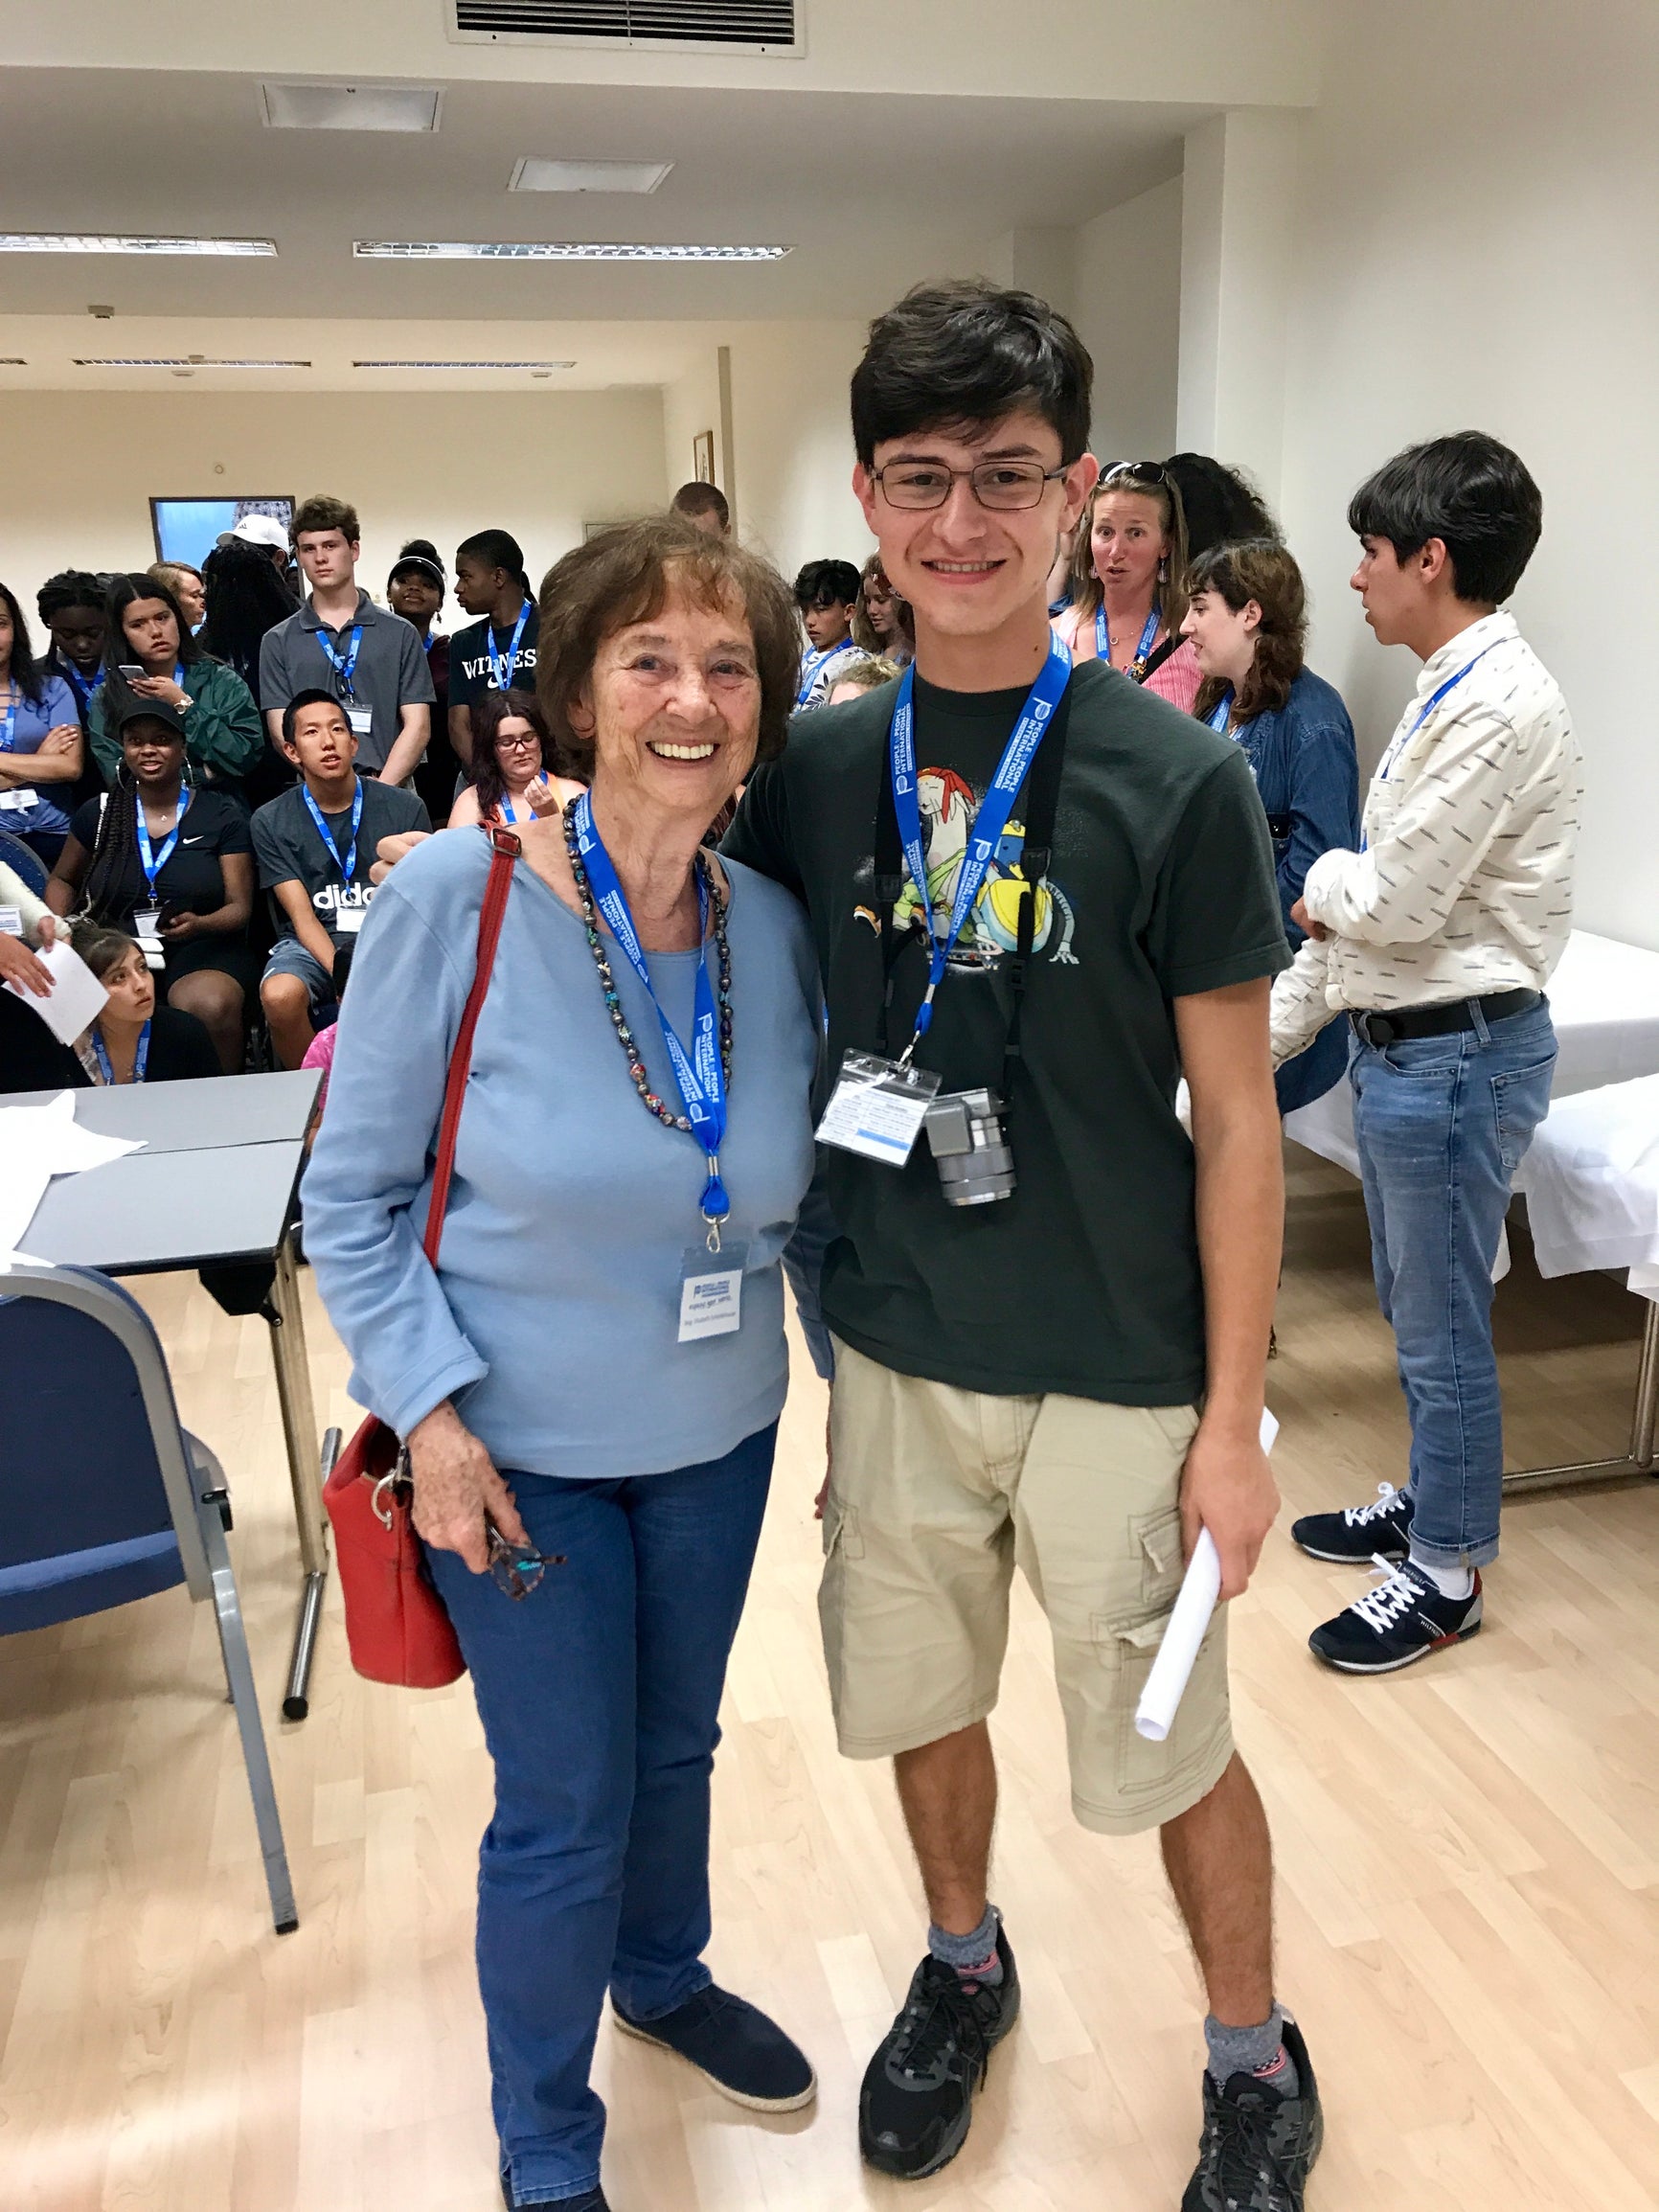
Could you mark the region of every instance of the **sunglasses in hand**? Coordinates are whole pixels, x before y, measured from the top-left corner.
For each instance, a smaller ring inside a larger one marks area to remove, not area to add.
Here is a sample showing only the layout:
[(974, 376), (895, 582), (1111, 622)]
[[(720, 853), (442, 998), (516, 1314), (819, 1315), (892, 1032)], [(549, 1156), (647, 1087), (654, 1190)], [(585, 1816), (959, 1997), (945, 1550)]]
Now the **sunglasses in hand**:
[(488, 1570), (498, 1587), (514, 1602), (524, 1600), (538, 1586), (548, 1567), (566, 1564), (566, 1555), (543, 1555), (528, 1544), (514, 1544), (507, 1539), (493, 1522), (487, 1517), (486, 1524), (489, 1548)]

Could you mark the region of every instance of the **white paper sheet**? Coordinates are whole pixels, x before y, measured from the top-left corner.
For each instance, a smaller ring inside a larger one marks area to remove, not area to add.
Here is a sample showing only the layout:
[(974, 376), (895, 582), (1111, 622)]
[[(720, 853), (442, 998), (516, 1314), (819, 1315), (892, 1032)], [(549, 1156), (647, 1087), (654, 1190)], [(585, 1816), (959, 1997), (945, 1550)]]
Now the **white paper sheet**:
[[(1218, 1552), (1207, 1528), (1201, 1531), (1136, 1712), (1136, 1729), (1143, 1738), (1156, 1743), (1167, 1740), (1218, 1599), (1221, 1574)], [(1261, 1432), (1262, 1451), (1270, 1453), (1280, 1427), (1275, 1416), (1264, 1410)]]
[(75, 1092), (63, 1091), (43, 1106), (7, 1106), (0, 1100), (0, 1262), (15, 1255), (53, 1175), (85, 1172), (143, 1148), (143, 1140), (105, 1136), (80, 1126), (74, 1117)]
[(10, 978), (3, 986), (44, 1020), (61, 1043), (72, 1045), (107, 1003), (107, 992), (66, 941), (57, 940), (50, 946), (39, 948), (35, 956), (51, 970), (55, 985), (49, 995), (43, 999)]

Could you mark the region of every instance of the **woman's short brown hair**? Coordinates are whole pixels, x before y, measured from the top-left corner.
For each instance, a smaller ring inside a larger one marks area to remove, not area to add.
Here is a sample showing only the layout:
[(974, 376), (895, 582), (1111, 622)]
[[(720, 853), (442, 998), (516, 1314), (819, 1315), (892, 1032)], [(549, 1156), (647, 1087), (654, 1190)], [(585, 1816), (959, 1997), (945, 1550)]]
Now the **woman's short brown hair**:
[(673, 593), (682, 592), (702, 608), (740, 605), (754, 641), (761, 695), (756, 763), (780, 756), (799, 686), (800, 632), (792, 589), (769, 563), (728, 539), (715, 538), (670, 512), (607, 530), (564, 556), (544, 577), (539, 597), (536, 689), (550, 729), (574, 776), (586, 782), (594, 773), (593, 738), (580, 736), (571, 725), (570, 708), (590, 677), (601, 649), (609, 637), (660, 612)]

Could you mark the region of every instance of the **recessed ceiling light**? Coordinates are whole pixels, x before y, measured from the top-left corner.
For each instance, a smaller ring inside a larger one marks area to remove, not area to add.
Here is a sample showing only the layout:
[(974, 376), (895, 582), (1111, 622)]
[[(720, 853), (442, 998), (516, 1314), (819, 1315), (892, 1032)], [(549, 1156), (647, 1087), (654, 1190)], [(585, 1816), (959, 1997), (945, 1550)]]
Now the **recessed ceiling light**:
[(419, 371), (473, 370), (531, 371), (544, 374), (551, 371), (571, 369), (576, 365), (574, 361), (483, 359), (470, 360), (375, 359), (352, 359), (352, 368), (370, 370), (415, 370)]
[(198, 355), (157, 357), (73, 357), (72, 365), (107, 369), (148, 369), (165, 368), (176, 371), (188, 371), (198, 367), (245, 370), (309, 369), (313, 364), (307, 359), (210, 358)]
[(440, 88), (427, 86), (394, 86), (338, 82), (264, 82), (260, 86), (266, 127), (421, 133), (438, 130), (443, 98)]
[(514, 168), (508, 190), (514, 193), (653, 194), (671, 171), (672, 162), (592, 161), (523, 157)]
[(355, 259), (527, 261), (765, 262), (780, 260), (793, 250), (781, 244), (741, 245), (672, 244), (528, 241), (357, 241), (352, 245)]
[(106, 234), (46, 234), (0, 233), (0, 253), (130, 256), (189, 256), (274, 257), (278, 251), (274, 242), (267, 239), (153, 237)]

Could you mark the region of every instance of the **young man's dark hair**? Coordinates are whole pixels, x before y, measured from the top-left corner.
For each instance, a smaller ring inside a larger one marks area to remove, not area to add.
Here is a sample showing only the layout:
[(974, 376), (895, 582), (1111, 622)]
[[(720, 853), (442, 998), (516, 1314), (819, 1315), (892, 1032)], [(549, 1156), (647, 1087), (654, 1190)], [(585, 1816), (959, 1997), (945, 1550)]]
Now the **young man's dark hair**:
[(339, 531), (350, 544), (360, 544), (361, 533), (358, 515), (353, 506), (331, 495), (314, 494), (303, 500), (294, 513), (290, 526), (290, 538), (295, 544), (303, 533)]
[(523, 553), (516, 539), (504, 529), (487, 528), (463, 540), (456, 551), (457, 565), (468, 559), (487, 568), (499, 568), (511, 579), (516, 579), (521, 584), (525, 597), (534, 599), (534, 595), (525, 569)]
[(1349, 527), (1358, 536), (1388, 539), (1398, 561), (1404, 561), (1436, 537), (1446, 546), (1457, 598), (1466, 604), (1499, 605), (1512, 594), (1542, 534), (1542, 501), (1538, 486), (1516, 453), (1487, 433), (1468, 430), (1409, 447), (1393, 457), (1354, 492), (1348, 513)]
[(671, 511), (693, 520), (706, 515), (716, 519), (722, 535), (730, 530), (730, 508), (725, 495), (716, 485), (698, 480), (682, 485), (674, 494), (670, 503)]
[(794, 594), (798, 605), (804, 608), (829, 606), (834, 604), (853, 605), (858, 599), (860, 584), (859, 570), (849, 561), (830, 558), (805, 563), (795, 580)]
[(319, 687), (303, 689), (295, 694), (286, 703), (282, 713), (282, 731), (284, 741), (293, 743), (296, 717), (302, 709), (318, 704), (330, 705), (338, 708), (343, 719), (347, 718), (344, 708), (333, 694)]
[(857, 457), (870, 468), (877, 444), (919, 431), (989, 422), (1019, 409), (1032, 410), (1050, 423), (1060, 439), (1062, 463), (1068, 467), (1085, 451), (1090, 427), (1093, 366), (1088, 353), (1068, 320), (1034, 294), (998, 287), (983, 278), (920, 284), (871, 325), (868, 348), (852, 380), (852, 422)]

